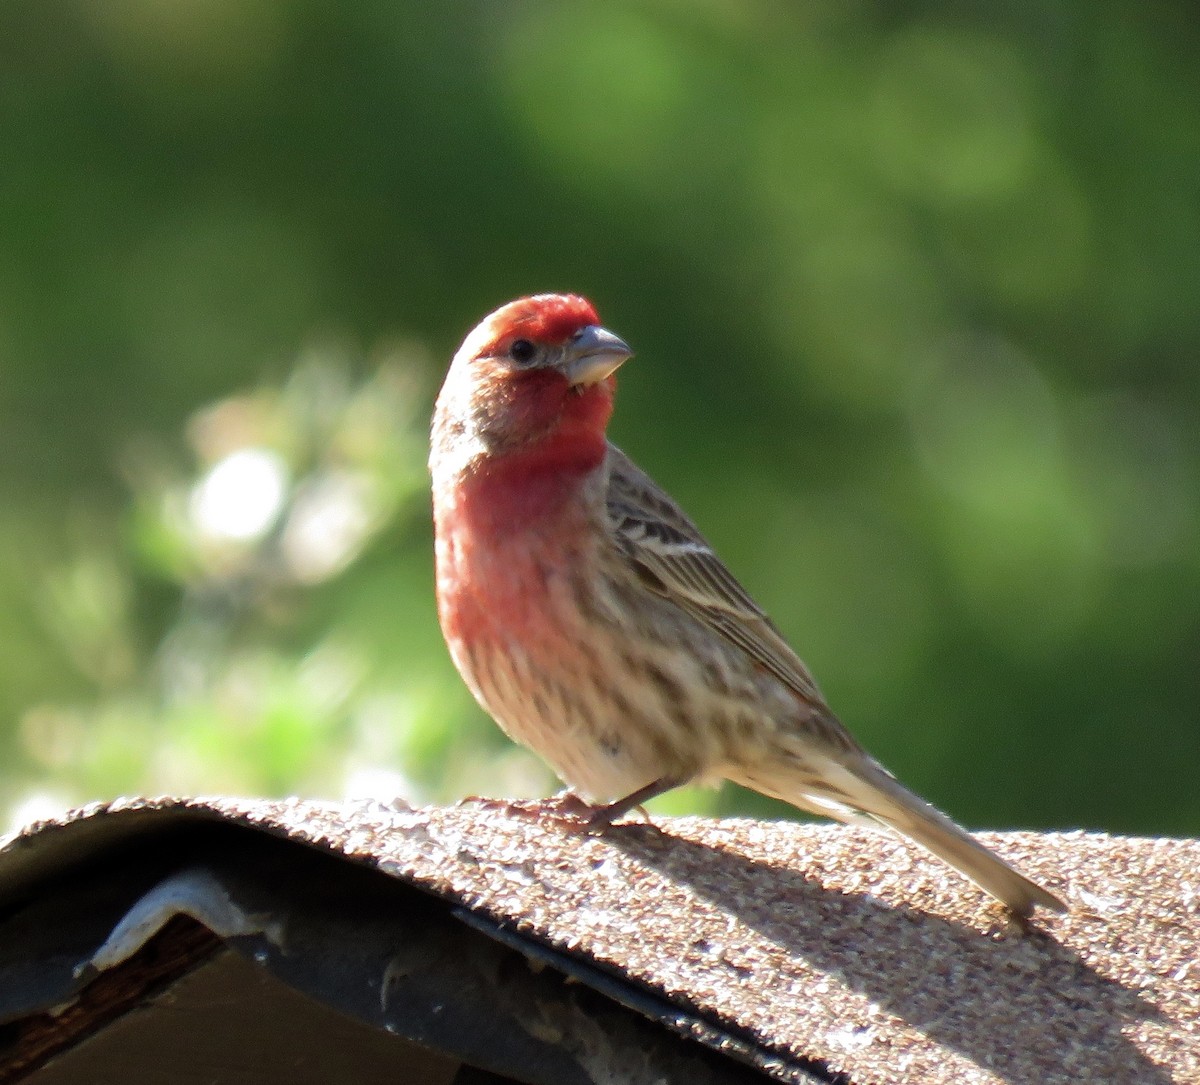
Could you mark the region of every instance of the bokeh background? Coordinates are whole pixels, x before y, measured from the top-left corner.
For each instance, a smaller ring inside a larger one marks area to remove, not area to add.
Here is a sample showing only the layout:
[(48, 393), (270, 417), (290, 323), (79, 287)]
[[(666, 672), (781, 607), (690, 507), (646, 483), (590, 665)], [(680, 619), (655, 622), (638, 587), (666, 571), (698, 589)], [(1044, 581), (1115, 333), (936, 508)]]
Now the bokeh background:
[[(15, 0), (0, 6), (0, 823), (120, 792), (228, 792), (450, 800), (466, 793), (541, 794), (554, 786), (539, 762), (504, 741), (457, 681), (436, 629), (425, 457), (428, 413), (446, 361), (465, 331), (498, 303), (537, 290), (584, 291), (639, 355), (624, 371), (614, 438), (676, 494), (811, 664), (837, 711), (903, 779), (971, 825), (1081, 826), (1159, 834), (1200, 833), (1200, 531), (1200, 26), (1190, 5), (1139, 3), (846, 3), (841, 0), (611, 0), (605, 4), (379, 0)], [(730, 790), (668, 795), (658, 809), (783, 813), (757, 797)]]

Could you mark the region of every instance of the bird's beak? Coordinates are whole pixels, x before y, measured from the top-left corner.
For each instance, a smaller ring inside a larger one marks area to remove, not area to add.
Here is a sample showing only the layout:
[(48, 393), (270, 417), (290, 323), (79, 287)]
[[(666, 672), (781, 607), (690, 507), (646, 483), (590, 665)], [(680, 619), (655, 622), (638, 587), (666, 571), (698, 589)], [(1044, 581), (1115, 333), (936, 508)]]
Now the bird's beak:
[(623, 340), (605, 328), (597, 325), (589, 325), (578, 332), (566, 346), (562, 362), (562, 368), (571, 386), (586, 386), (604, 380), (632, 356), (633, 352)]

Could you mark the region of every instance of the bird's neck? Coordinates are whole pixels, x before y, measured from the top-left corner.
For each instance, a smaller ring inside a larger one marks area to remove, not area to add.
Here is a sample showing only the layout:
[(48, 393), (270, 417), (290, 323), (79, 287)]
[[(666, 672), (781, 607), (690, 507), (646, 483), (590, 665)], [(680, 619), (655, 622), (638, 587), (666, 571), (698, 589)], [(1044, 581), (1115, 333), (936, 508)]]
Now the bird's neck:
[(599, 497), (597, 476), (603, 467), (608, 445), (602, 430), (582, 431), (573, 427), (556, 431), (531, 444), (492, 455), (480, 456), (455, 486), (457, 501), (475, 522), (473, 530), (504, 534), (533, 532), (562, 517), (577, 515), (593, 495)]
[(569, 511), (572, 506), (599, 496), (593, 480), (602, 469), (608, 449), (605, 428), (612, 411), (615, 381), (611, 379), (581, 389), (533, 385), (511, 405), (493, 397), (472, 429), (448, 438), (435, 425), (435, 440), (443, 444), (443, 454), (434, 457), (435, 507), (454, 508), (476, 521), (472, 530), (493, 530), (503, 535), (544, 524)]
[(547, 625), (544, 602), (548, 583), (570, 569), (588, 565), (588, 551), (597, 543), (596, 520), (604, 516), (605, 462), (608, 447), (603, 431), (568, 428), (518, 448), (477, 456), (468, 468), (452, 478), (435, 479), (434, 503), (438, 600), (441, 622), (452, 651), (462, 645), (501, 644), (518, 635), (533, 643), (547, 637), (561, 646), (565, 635), (560, 628)]

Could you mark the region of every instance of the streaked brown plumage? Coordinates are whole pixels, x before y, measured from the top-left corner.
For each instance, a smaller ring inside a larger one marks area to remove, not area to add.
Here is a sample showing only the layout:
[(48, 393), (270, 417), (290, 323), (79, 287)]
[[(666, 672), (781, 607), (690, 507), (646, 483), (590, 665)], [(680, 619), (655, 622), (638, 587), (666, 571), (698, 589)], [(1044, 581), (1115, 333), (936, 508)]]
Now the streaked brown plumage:
[(920, 843), (1022, 916), (1038, 905), (1063, 911), (1062, 901), (1020, 874), (903, 786), (863, 750), (830, 710), (804, 664), (674, 501), (604, 436), (615, 389), (614, 371), (632, 352), (602, 326), (589, 302), (574, 296), (544, 295), (515, 301), (491, 314), (468, 336), (452, 363), (434, 415), (432, 458), (439, 616), (454, 661), (477, 699), (511, 738), (540, 754), (567, 784), (590, 802), (617, 800), (595, 812), (593, 824), (604, 824), (652, 796), (689, 781), (731, 780), (825, 817), (879, 822)]

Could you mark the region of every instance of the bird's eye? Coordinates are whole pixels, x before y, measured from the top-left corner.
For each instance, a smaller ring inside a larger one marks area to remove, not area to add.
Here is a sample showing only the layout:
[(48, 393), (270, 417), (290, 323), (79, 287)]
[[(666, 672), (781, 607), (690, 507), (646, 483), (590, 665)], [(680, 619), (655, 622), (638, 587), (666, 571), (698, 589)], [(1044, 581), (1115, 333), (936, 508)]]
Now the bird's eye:
[(509, 355), (513, 361), (523, 365), (532, 362), (538, 352), (535, 346), (529, 339), (516, 339), (509, 348)]

